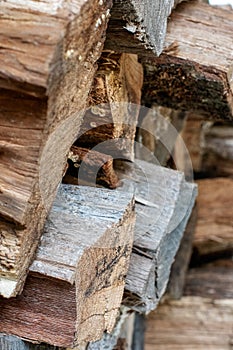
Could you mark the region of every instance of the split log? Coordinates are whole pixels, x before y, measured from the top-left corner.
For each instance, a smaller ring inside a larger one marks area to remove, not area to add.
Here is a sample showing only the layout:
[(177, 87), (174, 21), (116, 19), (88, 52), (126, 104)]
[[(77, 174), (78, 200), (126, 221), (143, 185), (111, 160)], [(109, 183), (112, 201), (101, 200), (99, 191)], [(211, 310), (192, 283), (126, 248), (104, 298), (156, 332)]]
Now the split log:
[(0, 335), (0, 349), (5, 350), (67, 350), (64, 348), (59, 348), (55, 346), (51, 346), (47, 344), (36, 344), (30, 343), (17, 337), (1, 334)]
[(233, 177), (233, 128), (232, 124), (221, 124), (219, 125), (210, 125), (205, 128), (203, 133), (202, 156), (202, 172), (210, 174), (213, 176), (228, 176)]
[(132, 191), (124, 192), (120, 190), (114, 191), (89, 187), (80, 187), (62, 184), (47, 221), (40, 245), (33, 263), (22, 294), (12, 299), (0, 298), (0, 332), (14, 335), (38, 342), (45, 342), (52, 345), (67, 347), (78, 345), (101, 338), (104, 331), (111, 332), (114, 326), (123, 295), (125, 277), (128, 267), (133, 241), (133, 234), (135, 217), (133, 210), (133, 196)]
[(198, 213), (198, 217), (194, 235), (194, 253), (193, 260), (198, 262), (199, 261), (212, 256), (221, 255), (228, 251), (233, 251), (233, 219), (232, 215), (233, 197), (233, 179), (227, 178), (218, 178), (214, 179), (206, 179), (197, 181), (199, 190), (199, 194), (197, 198)]
[(195, 206), (190, 217), (178, 250), (173, 264), (171, 270), (171, 272), (166, 293), (166, 297), (173, 299), (180, 299), (183, 294), (185, 284), (185, 280), (191, 258), (192, 252), (192, 246), (195, 228), (197, 221), (197, 207)]
[(121, 0), (115, 0), (111, 12), (111, 17), (108, 28), (107, 37), (105, 45), (106, 49), (114, 50), (120, 52), (129, 52), (146, 55), (147, 53), (152, 51), (155, 55), (159, 55), (162, 51), (167, 27), (167, 19), (173, 8), (183, 0), (171, 0), (163, 2), (157, 0), (152, 2), (150, 1), (128, 0), (127, 1)]
[[(117, 187), (119, 180), (114, 170), (113, 165), (113, 160), (111, 156), (101, 153), (95, 151), (84, 148), (72, 146), (68, 156), (68, 168), (66, 174), (63, 178), (63, 183), (77, 185), (87, 184), (90, 185), (95, 186), (96, 184), (113, 189)], [(82, 171), (80, 172), (78, 171), (82, 165)]]
[(194, 268), (190, 269), (186, 277), (186, 281), (185, 285), (184, 294), (185, 296), (189, 296), (193, 295), (201, 297), (207, 297), (217, 299), (233, 299), (233, 261), (230, 259), (226, 260), (217, 260), (209, 264), (202, 266), (198, 268)]
[[(132, 160), (134, 159), (134, 141), (141, 101), (141, 92), (143, 81), (143, 70), (141, 64), (138, 63), (137, 55), (131, 54), (121, 54), (113, 52), (104, 51), (98, 62), (98, 69), (89, 96), (89, 109), (86, 111), (84, 119), (79, 132), (78, 139), (75, 144), (82, 147), (88, 148), (92, 148), (99, 144), (103, 143), (100, 152), (110, 154), (116, 158), (120, 156)], [(111, 142), (106, 142), (111, 139)]]
[(147, 322), (147, 328), (145, 338), (145, 350), (150, 350), (155, 349), (161, 350), (165, 349), (172, 350), (176, 349), (183, 350), (203, 350), (207, 349), (220, 350), (228, 350), (232, 348), (233, 301), (233, 284), (232, 261), (229, 260), (227, 264), (220, 266), (214, 264), (211, 266), (191, 270), (187, 277), (187, 285), (185, 289), (185, 296), (178, 301), (168, 301), (158, 307), (157, 310), (149, 315)]
[(139, 168), (127, 175), (128, 180), (135, 185), (136, 191), (136, 210), (137, 216), (135, 228), (135, 233), (133, 251), (130, 262), (130, 265), (126, 280), (126, 287), (124, 303), (133, 309), (140, 312), (148, 312), (156, 307), (166, 288), (168, 282), (171, 266), (193, 206), (196, 194), (196, 186), (185, 181), (182, 173), (141, 161), (135, 162)]
[[(110, 334), (105, 333), (102, 339), (96, 342), (91, 343), (87, 345), (87, 350), (129, 350), (131, 349), (130, 342), (131, 341), (130, 336), (132, 329), (132, 322), (134, 314), (126, 307), (122, 306), (120, 314), (118, 318), (114, 329), (112, 333)], [(127, 343), (126, 338), (128, 336), (129, 336), (129, 340), (128, 338), (129, 343)]]
[(26, 270), (34, 254), (46, 217), (51, 206), (58, 186), (61, 180), (69, 149), (77, 136), (88, 94), (95, 71), (95, 62), (99, 58), (103, 44), (105, 31), (111, 5), (111, 1), (71, 0), (60, 3), (45, 1), (5, 1), (1, 3), (0, 30), (0, 79), (1, 101), (0, 105), (1, 121), (1, 133), (0, 154), (1, 160), (0, 193), (1, 240), (0, 255), (0, 294), (9, 297), (19, 292), (26, 277)]
[(219, 8), (215, 8), (207, 4), (192, 1), (181, 4), (172, 14), (169, 23), (165, 43), (165, 49), (163, 53), (159, 58), (151, 57), (145, 57), (142, 61), (145, 68), (144, 73), (145, 75), (144, 80), (143, 97), (144, 103), (149, 104), (155, 103), (179, 110), (190, 110), (207, 116), (212, 119), (219, 119), (232, 120), (233, 105), (232, 86), (232, 48), (233, 36), (232, 31), (233, 15), (233, 11), (229, 11)]

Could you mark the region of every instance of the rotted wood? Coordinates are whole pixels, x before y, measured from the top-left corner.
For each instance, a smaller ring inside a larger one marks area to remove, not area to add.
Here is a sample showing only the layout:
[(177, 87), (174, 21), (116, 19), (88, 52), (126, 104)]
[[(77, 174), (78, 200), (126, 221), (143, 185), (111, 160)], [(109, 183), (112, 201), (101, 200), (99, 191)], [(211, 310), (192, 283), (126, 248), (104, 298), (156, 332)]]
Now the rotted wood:
[[(115, 189), (119, 183), (119, 180), (115, 171), (113, 167), (113, 160), (111, 156), (88, 149), (75, 146), (72, 146), (68, 155), (68, 168), (66, 174), (63, 178), (63, 183), (69, 184), (78, 185), (86, 184), (95, 186), (97, 184), (108, 188)], [(78, 171), (82, 165), (82, 171), (80, 172)]]
[(134, 143), (136, 128), (141, 102), (141, 92), (143, 81), (143, 70), (141, 65), (138, 61), (137, 55), (131, 54), (121, 54), (109, 51), (103, 51), (102, 55), (98, 62), (98, 69), (89, 96), (89, 109), (87, 109), (76, 143), (77, 146), (88, 148), (92, 148), (100, 144), (96, 149), (103, 153), (111, 154), (115, 158), (123, 157), (132, 160), (134, 159)]
[(148, 52), (152, 52), (157, 56), (162, 52), (167, 26), (167, 19), (173, 8), (183, 0), (158, 1), (158, 0), (152, 2), (148, 1), (130, 0), (125, 1), (123, 0), (115, 0), (111, 12), (111, 17), (108, 28), (107, 37), (105, 45), (106, 49), (114, 50), (120, 52), (129, 52), (146, 55)]
[(182, 239), (178, 250), (173, 263), (166, 293), (166, 297), (173, 299), (179, 299), (182, 297), (186, 280), (186, 276), (191, 258), (192, 252), (192, 246), (195, 228), (197, 221), (197, 207), (195, 206), (190, 217), (188, 222)]
[(126, 284), (124, 300), (124, 304), (139, 312), (148, 312), (155, 308), (166, 289), (173, 260), (178, 248), (187, 222), (192, 210), (196, 195), (196, 186), (185, 181), (183, 173), (142, 161), (136, 160), (137, 167), (125, 175), (128, 181), (134, 184), (135, 188), (136, 210), (137, 215), (136, 220), (133, 252), (131, 256), (129, 269), (126, 280)]
[(233, 126), (230, 122), (229, 124), (223, 123), (225, 124), (213, 125), (207, 125), (203, 132), (202, 157), (202, 172), (210, 174), (213, 176), (226, 176), (233, 177)]
[(59, 3), (47, 1), (5, 1), (1, 3), (0, 16), (0, 99), (1, 129), (0, 156), (1, 164), (0, 187), (0, 225), (1, 229), (0, 266), (0, 294), (9, 297), (17, 294), (21, 289), (26, 276), (26, 271), (33, 256), (47, 215), (53, 201), (58, 185), (62, 178), (68, 152), (78, 133), (91, 83), (95, 73), (95, 63), (101, 54), (111, 1), (94, 1), (84, 0)]
[(209, 257), (220, 256), (228, 252), (233, 252), (233, 219), (232, 215), (233, 195), (233, 179), (229, 178), (216, 178), (212, 179), (197, 180), (199, 191), (197, 199), (198, 213), (197, 225), (195, 229), (193, 246), (194, 250), (193, 263), (201, 261)]
[(132, 245), (135, 217), (133, 209), (134, 204), (132, 191), (125, 192), (81, 186), (61, 185), (55, 202), (49, 215), (36, 257), (30, 268), (30, 272), (22, 294), (13, 299), (0, 298), (1, 311), (0, 316), (0, 332), (14, 335), (25, 338), (31, 341), (42, 342), (62, 347), (70, 347), (97, 340), (102, 337), (104, 331), (110, 332), (113, 330), (122, 298)]
[(156, 311), (150, 314), (147, 320), (147, 325), (145, 339), (145, 350), (159, 349), (177, 349), (188, 350), (195, 349), (202, 350), (207, 349), (220, 350), (218, 349), (228, 350), (232, 348), (233, 300), (233, 283), (232, 260), (217, 261), (211, 264), (190, 270), (187, 275), (186, 284), (183, 297), (179, 300), (174, 301), (170, 300), (159, 305)]
[(141, 60), (144, 65), (144, 80), (143, 97), (144, 103), (150, 104), (155, 103), (179, 110), (191, 110), (202, 114), (211, 119), (215, 119), (232, 120), (233, 103), (232, 90), (232, 62), (233, 36), (232, 31), (233, 15), (233, 11), (226, 10), (195, 1), (180, 4), (173, 12), (169, 21), (165, 43), (165, 48), (162, 54), (159, 58), (146, 57)]

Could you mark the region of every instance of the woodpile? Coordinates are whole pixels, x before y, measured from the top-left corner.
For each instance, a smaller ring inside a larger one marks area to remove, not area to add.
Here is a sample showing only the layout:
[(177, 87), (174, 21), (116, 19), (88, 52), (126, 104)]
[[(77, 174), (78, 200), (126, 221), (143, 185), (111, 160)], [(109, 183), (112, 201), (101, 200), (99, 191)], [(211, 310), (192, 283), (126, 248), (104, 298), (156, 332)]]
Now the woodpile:
[(0, 4), (0, 136), (1, 175), (0, 179), (0, 350), (142, 350), (144, 346), (144, 330), (146, 323), (145, 349), (190, 349), (225, 349), (232, 344), (232, 259), (233, 250), (232, 227), (233, 150), (232, 39), (233, 11), (211, 6), (203, 1), (172, 1), (104, 0), (24, 1), (6, 0)]

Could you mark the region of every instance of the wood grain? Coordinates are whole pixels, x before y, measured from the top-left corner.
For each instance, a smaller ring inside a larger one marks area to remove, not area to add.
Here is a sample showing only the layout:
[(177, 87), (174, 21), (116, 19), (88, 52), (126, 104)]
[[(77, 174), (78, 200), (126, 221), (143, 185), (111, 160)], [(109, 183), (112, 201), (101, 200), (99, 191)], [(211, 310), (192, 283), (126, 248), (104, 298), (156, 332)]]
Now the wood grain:
[(57, 195), (56, 200), (49, 215), (36, 257), (30, 268), (30, 273), (21, 296), (7, 300), (1, 297), (0, 332), (12, 334), (38, 342), (45, 342), (53, 345), (66, 347), (78, 345), (101, 338), (104, 331), (110, 332), (113, 330), (123, 294), (125, 277), (133, 242), (133, 232), (135, 216), (133, 210), (133, 192), (126, 193), (119, 190), (114, 191), (103, 189), (82, 186), (62, 185)]
[(217, 119), (232, 120), (233, 101), (232, 94), (232, 49), (233, 37), (232, 33), (233, 11), (213, 7), (207, 4), (192, 1), (178, 5), (178, 9), (173, 12), (169, 21), (163, 54), (158, 58), (149, 58), (148, 56), (143, 59), (145, 70), (144, 86), (143, 95), (144, 103), (149, 104), (155, 102), (160, 105), (182, 110), (189, 110), (204, 114), (211, 119)]
[(82, 118), (88, 94), (95, 71), (95, 63), (101, 54), (111, 1), (63, 1), (59, 6), (57, 2), (41, 1), (5, 1), (1, 4), (0, 35), (0, 82), (1, 96), (0, 111), (1, 115), (0, 148), (1, 165), (0, 186), (1, 247), (0, 252), (0, 294), (8, 297), (17, 294), (21, 289), (26, 276), (26, 270), (33, 256), (47, 215), (61, 180), (68, 152), (77, 135)]

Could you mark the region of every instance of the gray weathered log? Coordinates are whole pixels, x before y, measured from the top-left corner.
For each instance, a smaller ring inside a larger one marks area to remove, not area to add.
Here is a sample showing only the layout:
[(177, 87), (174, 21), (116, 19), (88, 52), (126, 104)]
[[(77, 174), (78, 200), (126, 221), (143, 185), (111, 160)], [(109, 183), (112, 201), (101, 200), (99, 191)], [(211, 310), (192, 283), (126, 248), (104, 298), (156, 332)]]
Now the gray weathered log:
[(23, 291), (21, 295), (10, 299), (0, 298), (0, 332), (12, 334), (38, 342), (44, 342), (54, 345), (66, 347), (100, 339), (104, 331), (111, 332), (114, 327), (119, 308), (121, 303), (133, 240), (133, 236), (135, 217), (133, 210), (133, 191), (124, 192), (120, 190), (113, 191), (104, 189), (66, 185), (61, 186), (47, 221), (36, 257), (30, 268), (30, 272)]
[(36, 344), (30, 343), (17, 337), (8, 335), (0, 334), (0, 349), (3, 350), (65, 350), (65, 348), (59, 348), (55, 346), (51, 346), (47, 344)]
[(156, 307), (166, 288), (172, 263), (179, 246), (183, 233), (194, 203), (196, 195), (196, 185), (186, 182), (182, 173), (141, 161), (137, 161), (136, 164), (141, 170), (135, 170), (131, 175), (128, 175), (129, 181), (135, 184), (136, 190), (136, 209), (137, 217), (136, 222), (133, 252), (131, 256), (130, 265), (126, 280), (126, 289), (124, 303), (139, 312), (148, 312)]
[(142, 59), (145, 69), (144, 87), (143, 92), (144, 103), (150, 104), (154, 103), (181, 110), (191, 110), (203, 114), (211, 119), (219, 119), (232, 120), (233, 105), (232, 66), (233, 35), (232, 33), (233, 11), (226, 10), (195, 1), (183, 3), (173, 12), (169, 21), (163, 54), (158, 58), (148, 56)]
[(109, 23), (107, 37), (105, 47), (111, 50), (122, 52), (130, 52), (139, 54), (142, 53), (145, 55), (151, 51), (157, 55), (158, 55), (162, 52), (167, 26), (167, 19), (175, 5), (183, 0), (175, 0), (161, 1), (157, 0), (153, 1), (146, 0), (142, 1), (138, 0), (115, 0), (111, 12), (111, 18)]

